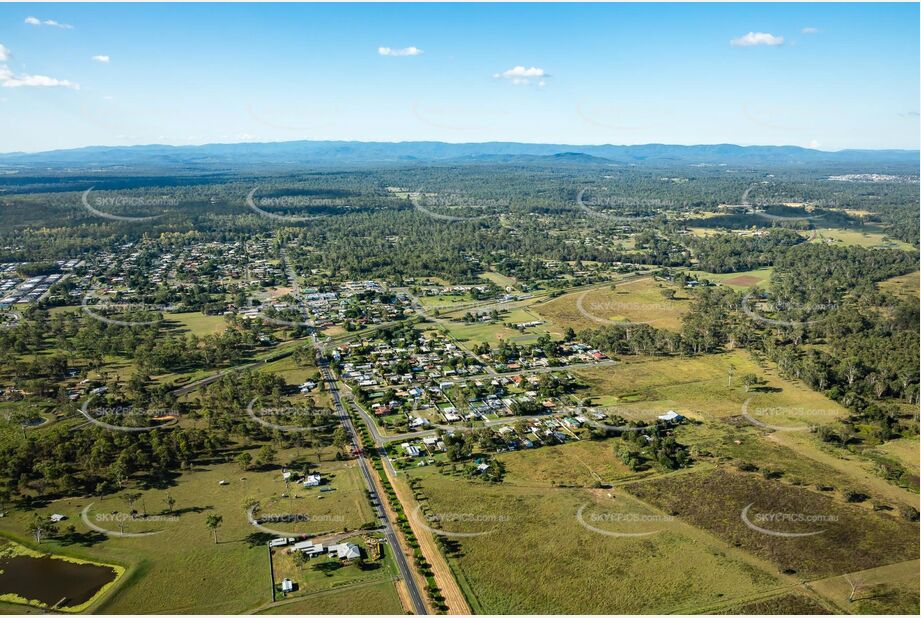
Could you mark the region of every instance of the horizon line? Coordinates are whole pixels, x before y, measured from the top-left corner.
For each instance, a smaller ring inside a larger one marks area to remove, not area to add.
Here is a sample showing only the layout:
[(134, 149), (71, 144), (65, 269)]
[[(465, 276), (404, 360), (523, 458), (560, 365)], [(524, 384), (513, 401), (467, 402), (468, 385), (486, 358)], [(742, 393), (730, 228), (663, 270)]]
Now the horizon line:
[(17, 155), (32, 155), (100, 148), (118, 149), (125, 148), (161, 147), (176, 148), (193, 148), (213, 146), (257, 145), (298, 143), (302, 142), (315, 143), (332, 142), (362, 144), (438, 144), (461, 145), (510, 144), (523, 145), (573, 147), (634, 147), (653, 146), (686, 147), (729, 146), (744, 148), (795, 148), (808, 151), (832, 154), (851, 151), (880, 152), (900, 152), (921, 153), (921, 148), (843, 148), (835, 150), (827, 150), (792, 144), (744, 144), (728, 142), (700, 143), (683, 143), (649, 142), (626, 144), (618, 144), (609, 142), (595, 143), (564, 143), (544, 141), (493, 140), (481, 141), (453, 141), (437, 139), (425, 140), (371, 140), (349, 139), (293, 139), (291, 140), (253, 140), (221, 142), (206, 142), (191, 144), (162, 143), (158, 142), (113, 145), (109, 144), (95, 144), (38, 150), (20, 150), (0, 152), (0, 156)]

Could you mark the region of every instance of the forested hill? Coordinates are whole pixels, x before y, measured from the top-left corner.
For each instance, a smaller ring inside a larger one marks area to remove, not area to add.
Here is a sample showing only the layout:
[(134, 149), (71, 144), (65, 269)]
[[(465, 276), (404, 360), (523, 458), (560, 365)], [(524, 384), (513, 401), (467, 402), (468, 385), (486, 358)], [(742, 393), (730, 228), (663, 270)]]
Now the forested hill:
[(506, 142), (469, 143), (409, 142), (292, 141), (263, 143), (215, 144), (196, 146), (149, 145), (108, 147), (101, 146), (36, 153), (0, 153), (0, 167), (21, 167), (44, 165), (55, 167), (80, 166), (197, 166), (201, 167), (302, 164), (337, 164), (439, 162), (497, 162), (545, 163), (555, 165), (680, 165), (813, 166), (819, 165), (844, 169), (881, 171), (895, 166), (909, 171), (919, 166), (919, 152), (910, 150), (847, 150), (828, 152), (792, 146), (684, 145), (651, 144), (634, 146), (537, 144)]

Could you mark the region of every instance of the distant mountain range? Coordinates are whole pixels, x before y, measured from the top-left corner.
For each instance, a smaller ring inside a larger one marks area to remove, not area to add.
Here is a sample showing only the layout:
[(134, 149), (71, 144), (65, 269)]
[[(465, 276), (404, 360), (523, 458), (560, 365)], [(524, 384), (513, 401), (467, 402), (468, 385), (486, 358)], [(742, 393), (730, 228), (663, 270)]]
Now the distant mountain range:
[(708, 165), (791, 166), (837, 165), (856, 166), (903, 165), (919, 167), (919, 150), (846, 150), (830, 152), (792, 146), (684, 145), (651, 144), (630, 146), (538, 144), (506, 142), (465, 143), (421, 142), (290, 141), (262, 143), (214, 144), (196, 146), (151, 145), (106, 147), (99, 146), (34, 153), (0, 153), (0, 167), (20, 167), (85, 168), (118, 166), (172, 168), (176, 167), (197, 168), (268, 166), (435, 163), (482, 163), (584, 165)]

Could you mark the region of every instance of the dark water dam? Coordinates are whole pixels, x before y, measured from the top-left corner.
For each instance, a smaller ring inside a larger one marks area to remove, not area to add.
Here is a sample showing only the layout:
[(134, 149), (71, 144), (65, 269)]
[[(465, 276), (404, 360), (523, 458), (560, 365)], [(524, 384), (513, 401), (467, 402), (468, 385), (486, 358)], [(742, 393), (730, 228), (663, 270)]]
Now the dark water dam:
[(105, 585), (113, 580), (118, 575), (113, 568), (101, 565), (76, 563), (48, 556), (38, 557), (18, 555), (14, 556), (0, 556), (0, 595), (14, 594), (31, 601), (38, 601), (50, 607), (60, 603), (59, 607), (70, 607), (79, 606), (89, 600)]

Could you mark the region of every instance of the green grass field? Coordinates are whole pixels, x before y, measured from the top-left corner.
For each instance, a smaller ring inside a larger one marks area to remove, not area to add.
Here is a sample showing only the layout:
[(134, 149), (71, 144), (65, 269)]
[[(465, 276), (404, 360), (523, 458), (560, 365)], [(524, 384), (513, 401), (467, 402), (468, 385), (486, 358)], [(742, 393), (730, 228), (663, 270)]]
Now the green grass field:
[[(746, 351), (740, 351), (689, 358), (635, 357), (624, 358), (618, 365), (572, 370), (573, 374), (581, 379), (590, 387), (579, 396), (590, 397), (594, 404), (614, 407), (622, 417), (647, 420), (670, 409), (691, 417), (709, 419), (740, 415), (745, 401), (751, 399), (748, 412), (757, 420), (780, 426), (799, 426), (804, 422), (814, 424), (819, 416), (825, 423), (844, 415), (844, 409), (801, 383), (795, 383), (781, 377), (776, 367), (768, 361), (759, 361)], [(746, 392), (742, 383), (742, 376), (750, 372), (765, 381), (758, 391)], [(729, 382), (731, 367), (734, 375), (731, 388)]]
[[(598, 327), (610, 322), (627, 321), (645, 323), (655, 327), (670, 330), (679, 330), (683, 315), (688, 312), (689, 296), (675, 286), (649, 278), (645, 278), (617, 284), (614, 290), (607, 286), (599, 287), (586, 291), (573, 292), (545, 302), (535, 304), (531, 310), (552, 322), (561, 330), (571, 327), (577, 330)], [(677, 295), (674, 300), (666, 299), (661, 293), (669, 289)]]
[(916, 299), (919, 295), (919, 271), (891, 278), (881, 282), (877, 285), (880, 289), (901, 297), (914, 296)]
[(227, 323), (223, 315), (205, 315), (199, 312), (191, 312), (187, 313), (175, 313), (167, 314), (166, 319), (167, 325), (175, 325), (179, 333), (184, 333), (193, 334), (200, 337), (221, 333), (226, 327)]
[[(258, 607), (271, 600), (268, 556), (264, 538), (248, 521), (244, 504), (251, 499), (267, 499), (285, 492), (280, 470), (243, 472), (236, 463), (214, 463), (200, 466), (179, 476), (172, 487), (142, 489), (142, 497), (134, 503), (134, 509), (154, 516), (171, 518), (160, 521), (134, 521), (125, 525), (124, 532), (158, 532), (152, 536), (119, 538), (93, 532), (80, 520), (83, 509), (92, 504), (89, 514), (90, 522), (116, 532), (123, 531), (110, 518), (128, 512), (128, 505), (117, 495), (101, 498), (66, 498), (36, 510), (43, 517), (60, 512), (68, 517), (61, 528), (72, 523), (80, 537), (69, 545), (57, 540), (43, 542), (39, 548), (43, 551), (125, 566), (127, 570), (120, 583), (93, 609), (109, 613), (240, 613)], [(34, 547), (25, 531), (31, 512), (15, 511), (0, 520), (0, 530), (22, 543)], [(223, 516), (216, 545), (204, 521), (210, 514)], [(334, 461), (332, 448), (324, 452), (320, 470), (333, 469), (344, 464)], [(350, 513), (356, 507), (351, 495), (343, 490), (342, 512)], [(165, 512), (167, 493), (175, 499), (175, 514)], [(296, 451), (279, 452), (278, 462), (294, 459)], [(331, 509), (337, 492), (324, 499), (324, 509)], [(316, 461), (313, 454), (303, 451), (301, 455)], [(335, 482), (345, 480), (336, 472)], [(364, 514), (352, 519), (366, 521)]]
[(845, 246), (858, 246), (868, 248), (882, 247), (897, 248), (913, 252), (917, 250), (909, 244), (886, 235), (885, 228), (879, 226), (867, 225), (864, 230), (859, 230), (835, 228), (817, 228), (816, 239), (812, 242), (827, 242), (832, 245)]
[(299, 614), (321, 615), (374, 614), (395, 615), (405, 613), (393, 584), (389, 580), (362, 586), (356, 586), (315, 594), (263, 610), (259, 614), (278, 614), (282, 615)]
[[(730, 597), (751, 595), (778, 586), (778, 580), (755, 561), (678, 521), (613, 521), (615, 517), (663, 519), (663, 515), (622, 493), (605, 490), (513, 486), (505, 483), (495, 486), (442, 475), (430, 467), (408, 473), (420, 479), (430, 513), (466, 515), (442, 527), (453, 532), (486, 532), (480, 536), (450, 539), (459, 543), (460, 554), (448, 559), (475, 613), (635, 613), (686, 612)], [(610, 536), (584, 526), (581, 521), (608, 532), (651, 533), (643, 536)]]
[(743, 271), (732, 273), (710, 273), (703, 271), (690, 269), (686, 271), (689, 274), (694, 275), (700, 279), (722, 284), (727, 286), (735, 290), (747, 290), (753, 287), (766, 287), (773, 272), (773, 267), (766, 267), (747, 271)]

